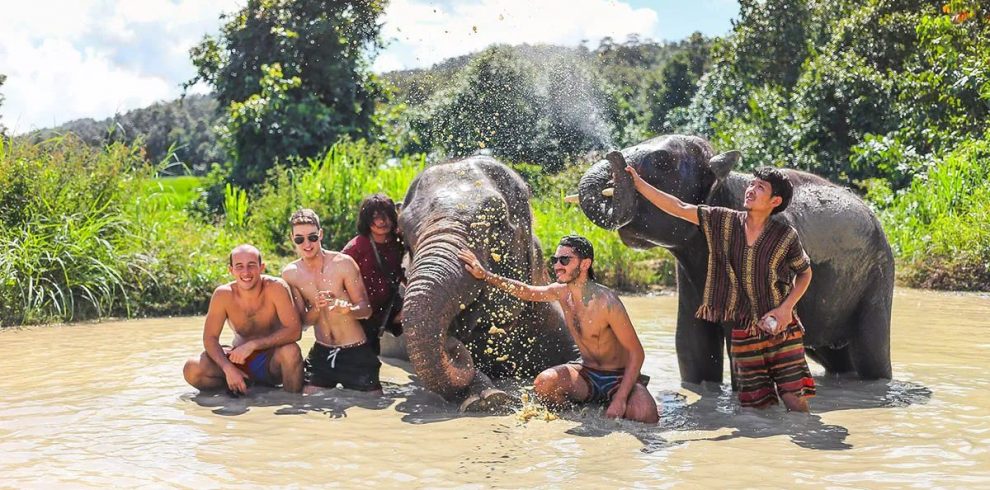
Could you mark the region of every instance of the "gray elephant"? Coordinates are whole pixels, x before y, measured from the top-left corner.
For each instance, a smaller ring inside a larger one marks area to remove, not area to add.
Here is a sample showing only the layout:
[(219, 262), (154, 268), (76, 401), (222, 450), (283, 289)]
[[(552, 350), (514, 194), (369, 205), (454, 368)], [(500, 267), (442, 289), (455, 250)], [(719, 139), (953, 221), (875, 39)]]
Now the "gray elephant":
[[(742, 157), (735, 151), (715, 156), (711, 145), (701, 137), (673, 135), (659, 137), (609, 155), (586, 172), (580, 183), (580, 205), (590, 220), (603, 228), (616, 229), (625, 244), (637, 248), (663, 246), (677, 259), (678, 312), (675, 342), (682, 382), (722, 381), (723, 349), (728, 328), (694, 318), (702, 297), (707, 270), (708, 246), (699, 228), (658, 209), (637, 194), (624, 168), (627, 162), (649, 183), (687, 203), (742, 209), (744, 190), (753, 176), (732, 171)], [(807, 172), (784, 170), (795, 187), (790, 207), (773, 219), (783, 219), (797, 230), (813, 265), (814, 279), (796, 308), (806, 329), (805, 344), (808, 355), (831, 373), (854, 372), (866, 379), (891, 378), (889, 340), (894, 268), (892, 252), (878, 220), (862, 200), (849, 191)]]
[(409, 358), (422, 385), (468, 411), (500, 409), (513, 400), (492, 385), (491, 378), (517, 377), (528, 381), (545, 368), (577, 359), (578, 351), (565, 326), (561, 309), (557, 304), (522, 302), (471, 277), (456, 254), (462, 247), (473, 251), (489, 270), (506, 277), (533, 284), (547, 284), (549, 280), (538, 241), (533, 234), (529, 189), (519, 175), (490, 157), (478, 156), (428, 167), (409, 186), (398, 224), (411, 255), (403, 312), (403, 322)]

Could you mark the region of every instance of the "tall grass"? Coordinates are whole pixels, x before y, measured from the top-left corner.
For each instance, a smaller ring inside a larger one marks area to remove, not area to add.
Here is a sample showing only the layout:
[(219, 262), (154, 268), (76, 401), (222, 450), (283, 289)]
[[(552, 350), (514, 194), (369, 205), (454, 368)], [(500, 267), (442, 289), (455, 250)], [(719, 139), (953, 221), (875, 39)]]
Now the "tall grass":
[(69, 321), (101, 317), (202, 312), (211, 290), (225, 275), (225, 253), (239, 238), (193, 221), (183, 212), (192, 190), (177, 196), (175, 181), (162, 183), (153, 179), (155, 169), (143, 160), (140, 148), (115, 143), (97, 151), (69, 135), (34, 145), (18, 142), (0, 144), (0, 325)]
[(925, 174), (915, 177), (910, 187), (895, 195), (881, 182), (872, 184), (867, 197), (882, 209), (879, 213), (888, 237), (898, 259), (902, 280), (911, 286), (963, 290), (990, 290), (990, 166), (985, 162), (990, 161), (990, 138), (963, 144), (940, 160)]
[(257, 242), (281, 255), (294, 255), (289, 236), (291, 231), (288, 221), (292, 213), (303, 207), (312, 208), (320, 216), (325, 233), (324, 246), (338, 250), (357, 233), (356, 222), (359, 203), (366, 195), (381, 192), (401, 202), (410, 183), (426, 167), (425, 156), (412, 156), (394, 160), (386, 160), (378, 147), (361, 142), (343, 142), (334, 146), (322, 159), (310, 159), (307, 166), (290, 168), (280, 167), (271, 172), (260, 193), (249, 206), (248, 228)]
[(63, 137), (35, 145), (20, 143), (0, 143), (0, 288), (0, 324), (29, 323), (107, 315), (119, 311), (127, 311), (128, 302), (125, 281), (116, 266), (123, 258), (118, 245), (130, 238), (131, 234), (121, 214), (123, 199), (135, 190), (132, 168), (141, 163), (140, 156), (134, 148), (114, 144), (101, 152), (94, 152), (73, 137)]

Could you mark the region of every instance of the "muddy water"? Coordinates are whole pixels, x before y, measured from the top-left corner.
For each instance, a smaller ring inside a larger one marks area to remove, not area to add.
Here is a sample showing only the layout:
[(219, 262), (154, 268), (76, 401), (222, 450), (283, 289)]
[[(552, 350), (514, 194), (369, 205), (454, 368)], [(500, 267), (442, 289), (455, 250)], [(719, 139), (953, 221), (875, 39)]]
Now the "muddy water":
[[(647, 351), (646, 373), (665, 413), (660, 428), (603, 420), (594, 412), (568, 412), (562, 420), (521, 422), (516, 416), (462, 416), (411, 382), (407, 364), (389, 361), (383, 369), (387, 397), (378, 399), (335, 393), (296, 398), (270, 389), (240, 399), (200, 394), (184, 384), (179, 371), (184, 360), (199, 349), (202, 318), (176, 318), (0, 331), (0, 486), (225, 486), (378, 485), (386, 487), (627, 487), (706, 486), (955, 487), (990, 487), (990, 301), (987, 297), (901, 290), (896, 293), (892, 344), (895, 381), (867, 382), (821, 377), (822, 369), (812, 365), (820, 385), (811, 416), (741, 410), (726, 387), (710, 386), (694, 392), (680, 387), (673, 348), (674, 297), (625, 299)], [(303, 351), (313, 342), (306, 332)]]

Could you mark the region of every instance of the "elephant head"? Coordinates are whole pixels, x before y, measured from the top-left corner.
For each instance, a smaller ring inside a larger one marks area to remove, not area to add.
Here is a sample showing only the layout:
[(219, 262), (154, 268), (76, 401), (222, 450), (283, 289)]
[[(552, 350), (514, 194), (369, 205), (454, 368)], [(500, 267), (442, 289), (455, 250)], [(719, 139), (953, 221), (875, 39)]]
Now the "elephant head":
[(740, 160), (740, 152), (732, 151), (715, 156), (711, 145), (701, 137), (674, 135), (658, 137), (621, 151), (611, 151), (604, 160), (594, 165), (585, 173), (580, 182), (579, 193), (582, 210), (591, 221), (606, 229), (618, 229), (621, 238), (627, 245), (638, 248), (647, 248), (658, 245), (670, 248), (677, 247), (695, 232), (687, 222), (668, 215), (637, 196), (631, 178), (624, 169), (628, 163), (650, 184), (688, 203), (697, 204), (704, 203), (717, 189)]
[(455, 400), (479, 386), (479, 378), (486, 379), (466, 344), (477, 338), (480, 330), (489, 331), (488, 323), (508, 319), (523, 308), (523, 303), (484, 286), (466, 271), (457, 254), (460, 249), (471, 249), (488, 269), (503, 275), (528, 282), (534, 254), (529, 205), (529, 190), (520, 177), (489, 157), (475, 157), (428, 168), (410, 185), (398, 223), (412, 257), (403, 309), (403, 323), (407, 338), (407, 352), (417, 375), (425, 387), (449, 400)]

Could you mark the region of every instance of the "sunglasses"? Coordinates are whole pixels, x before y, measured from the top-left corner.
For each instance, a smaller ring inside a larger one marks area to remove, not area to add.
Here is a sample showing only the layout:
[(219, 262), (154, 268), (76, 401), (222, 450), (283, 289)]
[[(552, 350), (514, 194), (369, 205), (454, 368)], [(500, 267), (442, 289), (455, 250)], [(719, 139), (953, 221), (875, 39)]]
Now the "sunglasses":
[(310, 242), (317, 242), (319, 239), (319, 233), (311, 233), (305, 237), (301, 235), (297, 235), (293, 237), (294, 244), (303, 244), (306, 239)]
[(566, 266), (570, 263), (571, 259), (576, 257), (568, 256), (550, 256), (550, 264), (555, 265), (558, 261), (561, 265)]

